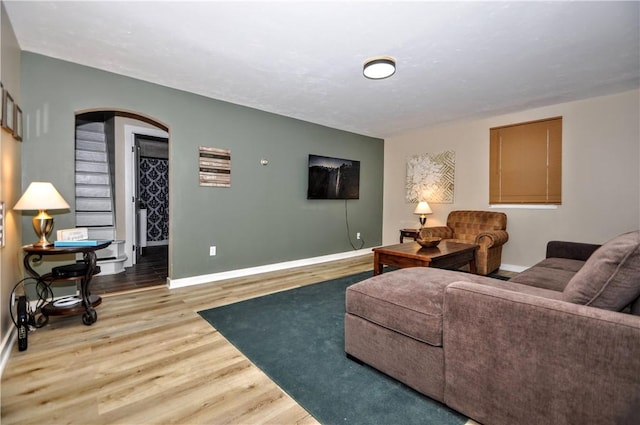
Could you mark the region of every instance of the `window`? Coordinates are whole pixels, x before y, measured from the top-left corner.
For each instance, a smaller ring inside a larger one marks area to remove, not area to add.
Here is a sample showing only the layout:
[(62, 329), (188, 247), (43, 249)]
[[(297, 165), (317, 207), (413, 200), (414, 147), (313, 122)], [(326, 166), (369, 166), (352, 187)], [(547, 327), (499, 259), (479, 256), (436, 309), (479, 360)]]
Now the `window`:
[(549, 119), (494, 128), (490, 128), (490, 204), (561, 204), (562, 125), (562, 116)]

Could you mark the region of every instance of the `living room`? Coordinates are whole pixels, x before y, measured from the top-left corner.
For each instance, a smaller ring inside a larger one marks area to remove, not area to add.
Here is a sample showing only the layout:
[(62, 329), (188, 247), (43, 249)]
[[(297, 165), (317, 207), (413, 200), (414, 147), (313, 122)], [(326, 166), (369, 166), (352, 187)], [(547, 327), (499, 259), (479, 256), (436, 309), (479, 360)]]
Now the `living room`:
[[(9, 133), (2, 131), (2, 200), (9, 211), (31, 181), (51, 181), (67, 201), (73, 200), (74, 178), (73, 170), (74, 120), (76, 113), (103, 108), (139, 113), (167, 126), (170, 136), (171, 176), (170, 283), (176, 287), (238, 276), (241, 270), (258, 272), (368, 254), (372, 247), (397, 243), (399, 228), (418, 226), (413, 204), (405, 200), (406, 160), (411, 155), (455, 151), (455, 193), (453, 203), (432, 203), (427, 225), (443, 225), (449, 212), (455, 209), (492, 209), (507, 212), (509, 238), (502, 257), (503, 267), (517, 272), (543, 259), (546, 242), (555, 239), (602, 243), (614, 236), (640, 227), (640, 156), (638, 71), (616, 84), (597, 86), (589, 96), (564, 101), (562, 86), (554, 103), (485, 112), (479, 117), (440, 122), (392, 134), (365, 135), (218, 100), (166, 86), (29, 51), (22, 51), (2, 2), (2, 83), (21, 107), (25, 118), (24, 141), (16, 143)], [(489, 128), (558, 116), (563, 116), (563, 181), (562, 204), (554, 208), (492, 208), (488, 203), (489, 171)], [(360, 199), (345, 201), (311, 201), (306, 198), (307, 158), (310, 153), (357, 160), (361, 162)], [(21, 247), (34, 239), (30, 216), (7, 211), (5, 225), (6, 244), (0, 251), (2, 270), (2, 301), (5, 306), (14, 284), (23, 277)], [(198, 146), (229, 148), (232, 156), (231, 188), (215, 188), (198, 186)], [(14, 327), (7, 311), (2, 309), (3, 352)], [(55, 229), (75, 227), (72, 213), (55, 214)], [(209, 256), (211, 245), (217, 246), (217, 256)], [(346, 237), (345, 212), (351, 232)], [(450, 96), (464, 98), (465, 90)], [(391, 80), (367, 83), (391, 83)]]

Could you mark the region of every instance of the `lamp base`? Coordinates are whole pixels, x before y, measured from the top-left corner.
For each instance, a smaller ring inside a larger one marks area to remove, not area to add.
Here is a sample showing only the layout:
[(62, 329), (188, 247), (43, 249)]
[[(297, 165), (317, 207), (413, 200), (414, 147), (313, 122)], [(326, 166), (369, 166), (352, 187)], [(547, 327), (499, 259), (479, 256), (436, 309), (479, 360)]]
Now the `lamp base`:
[(426, 221), (426, 217), (425, 215), (421, 215), (419, 218), (420, 224), (421, 224), (421, 228), (425, 227)]
[(55, 245), (47, 240), (47, 236), (51, 231), (53, 227), (53, 218), (45, 212), (41, 211), (39, 214), (32, 219), (32, 223), (36, 234), (39, 238), (38, 242), (33, 244), (34, 247), (46, 247)]
[(40, 240), (37, 242), (32, 244), (33, 247), (43, 247), (41, 248), (47, 247), (54, 246), (54, 243), (49, 241), (45, 239), (44, 241)]

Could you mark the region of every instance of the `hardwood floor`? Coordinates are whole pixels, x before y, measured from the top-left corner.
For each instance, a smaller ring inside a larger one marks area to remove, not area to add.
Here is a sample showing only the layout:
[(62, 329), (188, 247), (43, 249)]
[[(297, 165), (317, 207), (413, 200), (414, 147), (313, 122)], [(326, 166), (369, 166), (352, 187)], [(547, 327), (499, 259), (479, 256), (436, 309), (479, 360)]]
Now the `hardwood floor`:
[(20, 353), (15, 345), (2, 376), (1, 421), (3, 425), (28, 423), (79, 424), (249, 424), (262, 423), (285, 424), (317, 424), (315, 420), (201, 317), (196, 311), (372, 269), (372, 255), (352, 259), (171, 290), (161, 286), (143, 291), (103, 295), (103, 302), (98, 308), (98, 321), (91, 326), (83, 325), (80, 316), (53, 317), (47, 326), (29, 333), (28, 350)]
[(97, 309), (98, 321), (91, 326), (83, 325), (80, 316), (52, 317), (48, 325), (28, 334), (28, 351), (20, 352), (15, 345), (2, 375), (0, 421), (3, 425), (44, 423), (51, 424), (315, 424), (319, 423), (196, 313), (201, 310), (373, 269), (372, 254), (356, 258), (171, 290), (163, 285), (120, 293), (106, 293)]

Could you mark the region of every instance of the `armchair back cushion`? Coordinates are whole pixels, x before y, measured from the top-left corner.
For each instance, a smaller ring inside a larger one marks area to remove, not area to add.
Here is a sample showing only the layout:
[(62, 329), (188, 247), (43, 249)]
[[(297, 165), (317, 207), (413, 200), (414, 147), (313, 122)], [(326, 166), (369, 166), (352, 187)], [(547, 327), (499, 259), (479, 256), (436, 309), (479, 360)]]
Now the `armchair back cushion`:
[(447, 224), (453, 231), (455, 239), (463, 240), (475, 243), (477, 236), (482, 232), (496, 230), (506, 230), (507, 220), (506, 214), (498, 212), (484, 211), (451, 211), (447, 219)]
[(583, 266), (568, 283), (563, 292), (564, 300), (572, 303), (588, 305), (614, 311), (621, 311), (640, 297), (640, 231), (634, 231), (617, 236), (600, 247), (592, 254)]

